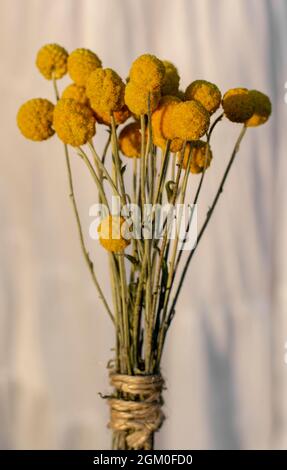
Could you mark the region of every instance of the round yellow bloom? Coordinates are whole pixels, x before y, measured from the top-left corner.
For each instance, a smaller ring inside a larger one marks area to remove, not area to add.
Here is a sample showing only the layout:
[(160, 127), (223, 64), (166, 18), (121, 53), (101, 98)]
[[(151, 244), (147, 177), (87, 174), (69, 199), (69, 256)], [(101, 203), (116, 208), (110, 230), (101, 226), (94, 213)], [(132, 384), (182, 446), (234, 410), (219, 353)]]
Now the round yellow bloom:
[(135, 83), (139, 86), (144, 88), (149, 91), (152, 91), (158, 89), (162, 86), (164, 80), (165, 72), (165, 67), (163, 63), (156, 56), (149, 54), (143, 54), (136, 59), (132, 64), (130, 71), (129, 77), (131, 81)]
[(127, 238), (128, 232), (124, 218), (119, 216), (114, 216), (110, 215), (100, 222), (98, 227), (99, 239), (100, 243), (107, 251), (114, 252), (118, 253), (124, 251), (126, 247), (130, 244), (130, 240)]
[(91, 73), (96, 69), (102, 67), (101, 61), (96, 54), (88, 49), (80, 48), (75, 50), (69, 55), (68, 60), (68, 72), (72, 80), (77, 84), (81, 86), (85, 86), (88, 78)]
[(124, 127), (120, 133), (119, 138), (119, 146), (122, 153), (127, 157), (134, 158), (132, 157), (140, 158), (141, 154), (141, 135), (140, 126), (138, 122), (133, 122)]
[[(183, 169), (187, 169), (190, 152), (191, 150), (190, 172), (196, 174), (201, 173), (204, 169), (209, 167), (212, 159), (212, 153), (209, 145), (203, 141), (199, 140), (197, 141), (193, 141), (187, 144), (185, 151), (182, 165)], [(179, 155), (179, 160), (181, 158)]]
[[(152, 114), (151, 120), (152, 126), (153, 139), (153, 143), (157, 146), (165, 149), (167, 139), (166, 132), (169, 136), (169, 131), (170, 121), (169, 119), (171, 106), (172, 104), (180, 102), (179, 98), (172, 96), (167, 95), (162, 97), (157, 108)], [(182, 139), (175, 138), (171, 140), (170, 149), (171, 152), (176, 152), (182, 149), (183, 143)]]
[(173, 63), (164, 60), (163, 62), (165, 69), (165, 74), (161, 91), (163, 96), (164, 95), (176, 95), (178, 92), (179, 85), (180, 79), (177, 69)]
[(17, 123), (20, 130), (23, 135), (28, 139), (35, 141), (42, 141), (47, 139), (53, 135), (54, 131), (52, 127), (54, 106), (51, 102), (45, 99), (38, 98), (36, 99), (32, 99), (23, 104), (20, 108), (17, 115)]
[(160, 99), (160, 91), (156, 90), (149, 92), (147, 89), (142, 87), (131, 81), (129, 81), (125, 88), (125, 102), (131, 112), (138, 116), (148, 113), (148, 94), (150, 93), (150, 103), (151, 113), (156, 108)]
[(220, 105), (221, 101), (221, 93), (217, 86), (214, 84), (204, 80), (196, 80), (191, 83), (187, 88), (185, 92), (185, 100), (195, 100), (201, 103), (210, 114), (213, 114), (217, 110)]
[(36, 65), (41, 73), (45, 78), (50, 80), (54, 77), (55, 79), (59, 79), (63, 77), (67, 72), (67, 66), (68, 52), (64, 48), (57, 44), (49, 44), (42, 47), (38, 52), (36, 59)]
[(222, 104), (226, 116), (231, 122), (243, 123), (253, 115), (254, 109), (254, 105), (252, 97), (249, 92), (246, 88), (234, 88), (236, 89), (231, 89), (226, 92), (223, 97)]
[(73, 83), (73, 84), (68, 85), (64, 90), (61, 97), (63, 99), (73, 99), (78, 102), (82, 104), (88, 104), (89, 102), (88, 98), (86, 94), (85, 87), (83, 87)]
[(115, 111), (119, 111), (124, 105), (124, 94), (125, 86), (119, 75), (113, 70), (108, 68), (104, 69), (99, 68), (91, 73), (87, 81), (86, 92), (92, 108), (97, 112), (98, 109), (110, 114)]
[(78, 102), (72, 99), (60, 99), (55, 107), (53, 125), (58, 137), (66, 144), (77, 147), (85, 144), (95, 135), (95, 118), (92, 111), (89, 107)]
[[(113, 113), (114, 115), (116, 125), (119, 125), (124, 123), (131, 115), (130, 111), (129, 110), (125, 104), (120, 110)], [(97, 107), (97, 111), (95, 111), (95, 113), (96, 119), (99, 124), (103, 124), (109, 126), (111, 125), (111, 117), (110, 113), (105, 112), (98, 108)]]
[(250, 90), (249, 93), (253, 101), (254, 106), (254, 110), (253, 115), (244, 123), (248, 127), (255, 127), (264, 124), (268, 119), (271, 114), (272, 110), (272, 105), (270, 100), (268, 96), (256, 90)]
[(174, 138), (179, 138), (183, 140), (197, 140), (207, 132), (210, 122), (210, 116), (207, 110), (196, 100), (177, 103), (173, 105), (170, 114), (170, 131)]

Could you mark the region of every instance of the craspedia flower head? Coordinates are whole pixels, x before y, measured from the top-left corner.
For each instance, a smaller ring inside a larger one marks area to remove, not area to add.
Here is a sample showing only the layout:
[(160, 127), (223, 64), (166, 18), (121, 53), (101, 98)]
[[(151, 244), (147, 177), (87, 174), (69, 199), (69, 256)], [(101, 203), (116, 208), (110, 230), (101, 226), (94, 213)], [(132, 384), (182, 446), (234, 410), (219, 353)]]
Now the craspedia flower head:
[(60, 99), (55, 107), (54, 112), (53, 126), (59, 138), (66, 144), (77, 147), (85, 144), (95, 135), (95, 118), (92, 110), (87, 106), (72, 99)]
[[(170, 111), (173, 104), (181, 102), (178, 97), (167, 95), (162, 97), (157, 108), (152, 114), (151, 121), (152, 125), (153, 137), (153, 143), (163, 149), (165, 148), (167, 139), (170, 134), (170, 130), (169, 129), (171, 124), (170, 115)], [(183, 142), (181, 139), (175, 138), (171, 140), (170, 147), (170, 152), (177, 152), (182, 148)]]
[(127, 238), (128, 232), (125, 220), (123, 217), (110, 215), (101, 221), (98, 227), (99, 239), (100, 244), (108, 251), (117, 253), (124, 251), (126, 247), (130, 244), (130, 240)]
[(131, 112), (138, 116), (148, 113), (148, 94), (150, 97), (150, 105), (151, 113), (156, 108), (160, 99), (160, 92), (158, 89), (150, 92), (145, 88), (138, 85), (130, 80), (125, 88), (125, 102)]
[(17, 123), (20, 130), (23, 135), (28, 139), (35, 141), (42, 141), (47, 139), (53, 135), (54, 131), (52, 127), (53, 121), (53, 117), (54, 105), (49, 101), (45, 99), (39, 98), (35, 98), (37, 99), (32, 99), (23, 104), (20, 108), (17, 115)]
[(194, 100), (189, 101), (177, 103), (172, 107), (170, 115), (170, 130), (173, 138), (177, 137), (183, 140), (197, 140), (204, 135), (207, 131), (209, 127), (210, 121), (210, 116), (208, 112), (199, 102)]
[[(125, 104), (119, 111), (116, 111), (112, 114), (114, 114), (115, 124), (118, 125), (123, 124), (131, 115), (130, 111), (129, 110)], [(94, 110), (96, 119), (99, 124), (103, 124), (109, 126), (111, 125), (111, 114), (103, 111), (99, 108), (98, 107), (96, 112)]]
[(230, 121), (239, 123), (243, 123), (249, 119), (252, 115), (254, 111), (254, 105), (252, 97), (249, 92), (246, 88), (235, 88), (229, 90), (224, 94), (222, 102), (223, 109), (226, 116)]
[(131, 81), (135, 83), (139, 86), (145, 88), (150, 91), (158, 89), (162, 86), (164, 80), (165, 72), (165, 68), (163, 63), (156, 56), (149, 54), (143, 54), (136, 59), (132, 64), (130, 71), (129, 77)]
[(190, 172), (195, 174), (202, 173), (204, 169), (209, 167), (212, 159), (212, 152), (208, 143), (200, 140), (196, 140), (198, 141), (193, 141), (187, 144), (185, 150), (182, 166), (185, 170), (187, 169), (190, 152), (191, 151), (190, 169), (189, 167)]
[(98, 108), (107, 113), (118, 111), (124, 106), (124, 94), (125, 86), (119, 75), (113, 70), (108, 68), (104, 69), (99, 68), (92, 72), (87, 81), (86, 92), (91, 104), (91, 107), (97, 112)]
[(69, 85), (64, 89), (64, 90), (61, 97), (63, 99), (73, 99), (78, 102), (82, 104), (88, 104), (89, 102), (88, 98), (85, 91), (85, 87), (80, 86), (74, 83), (73, 83)]
[(187, 88), (185, 92), (185, 100), (195, 100), (201, 103), (210, 114), (212, 114), (217, 110), (221, 103), (221, 93), (218, 87), (214, 84), (204, 80), (196, 80), (191, 83)]
[(126, 157), (133, 158), (140, 158), (141, 154), (141, 135), (140, 126), (138, 122), (132, 122), (123, 128), (119, 136), (119, 146), (121, 151)]
[(252, 116), (244, 123), (248, 127), (255, 127), (263, 124), (267, 121), (271, 114), (272, 110), (272, 105), (270, 100), (268, 96), (261, 92), (256, 90), (250, 90), (249, 93), (253, 101), (254, 106), (254, 110)]
[(85, 86), (88, 78), (91, 73), (96, 69), (102, 67), (101, 61), (96, 54), (88, 49), (80, 48), (75, 50), (69, 55), (68, 60), (68, 72), (72, 80), (76, 83), (81, 86)]
[(36, 65), (41, 73), (45, 78), (50, 80), (54, 77), (55, 79), (59, 79), (63, 77), (67, 72), (67, 68), (68, 52), (61, 46), (57, 44), (49, 44), (42, 47), (38, 52), (36, 59)]
[(165, 69), (165, 75), (163, 81), (162, 87), (161, 89), (162, 95), (176, 95), (178, 91), (180, 79), (177, 68), (176, 68), (174, 64), (168, 61), (165, 60), (161, 62), (163, 62)]

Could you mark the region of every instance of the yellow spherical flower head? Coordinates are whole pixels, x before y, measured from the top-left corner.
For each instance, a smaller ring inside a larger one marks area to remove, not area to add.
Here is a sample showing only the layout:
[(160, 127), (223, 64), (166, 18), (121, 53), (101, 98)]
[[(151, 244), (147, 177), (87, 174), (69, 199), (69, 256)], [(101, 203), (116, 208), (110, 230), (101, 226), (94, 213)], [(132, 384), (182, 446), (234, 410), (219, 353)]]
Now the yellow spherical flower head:
[(123, 217), (110, 215), (101, 221), (98, 227), (99, 239), (101, 245), (108, 251), (118, 253), (124, 251), (126, 247), (130, 244), (130, 240), (128, 236), (128, 228), (125, 220)]
[(80, 86), (74, 83), (69, 85), (64, 89), (64, 90), (61, 96), (62, 99), (72, 99), (82, 104), (88, 105), (90, 103), (86, 94), (85, 87)]
[(163, 96), (164, 95), (176, 95), (178, 92), (179, 85), (180, 79), (177, 68), (176, 68), (174, 64), (168, 61), (165, 60), (161, 62), (163, 62), (165, 69), (165, 74), (161, 90)]
[(95, 118), (93, 112), (89, 107), (78, 102), (72, 99), (60, 99), (55, 107), (54, 112), (53, 126), (59, 138), (66, 144), (77, 147), (85, 144), (95, 135)]
[[(169, 119), (171, 106), (172, 104), (180, 102), (179, 98), (172, 96), (167, 95), (162, 97), (157, 108), (152, 114), (151, 121), (152, 125), (153, 143), (157, 146), (165, 150), (167, 139), (166, 134), (170, 135), (169, 134), (169, 127), (170, 123)], [(176, 152), (180, 150), (183, 145), (183, 141), (177, 138), (171, 139), (170, 148), (170, 152)]]
[(38, 52), (36, 59), (36, 65), (41, 73), (45, 78), (50, 80), (54, 77), (55, 79), (59, 79), (63, 77), (67, 72), (67, 68), (68, 52), (64, 48), (57, 44), (49, 44), (42, 47)]
[(140, 126), (138, 122), (132, 122), (123, 128), (119, 136), (119, 146), (122, 153), (127, 157), (131, 158), (135, 157), (136, 158), (140, 158), (141, 154), (141, 135)]
[(177, 103), (172, 107), (170, 115), (170, 122), (171, 132), (173, 136), (179, 138), (183, 140), (197, 140), (204, 135), (207, 131), (209, 127), (210, 121), (210, 115), (206, 109), (196, 100), (189, 101)]
[(150, 92), (145, 88), (142, 87), (131, 81), (125, 86), (125, 102), (130, 111), (134, 114), (138, 116), (145, 114), (148, 114), (148, 96), (150, 96), (150, 107), (152, 113), (156, 108), (160, 99), (160, 92), (158, 89)]
[(68, 60), (68, 72), (72, 80), (77, 84), (81, 86), (85, 86), (88, 78), (93, 71), (98, 68), (101, 68), (102, 66), (101, 60), (99, 59), (97, 55), (88, 49), (80, 48), (75, 50), (69, 55)]
[(99, 68), (92, 72), (87, 81), (86, 92), (91, 104), (91, 106), (96, 113), (98, 108), (99, 109), (106, 113), (110, 114), (113, 112), (118, 111), (124, 106), (124, 94), (125, 86), (119, 75), (113, 70), (108, 68), (104, 69)]
[(195, 100), (201, 103), (210, 114), (212, 114), (219, 108), (221, 101), (221, 93), (217, 86), (214, 84), (204, 80), (196, 80), (190, 84), (187, 88), (185, 92), (185, 100)]
[(163, 63), (156, 56), (149, 54), (143, 54), (136, 59), (132, 64), (129, 75), (129, 79), (133, 82), (149, 91), (152, 91), (160, 88), (163, 84), (165, 73), (165, 67)]
[[(116, 125), (119, 125), (124, 123), (131, 115), (131, 114), (129, 110), (125, 104), (120, 110), (113, 113), (114, 115)], [(111, 125), (111, 117), (110, 113), (105, 112), (98, 108), (97, 107), (97, 111), (95, 111), (95, 115), (96, 119), (99, 124), (103, 124), (109, 126)]]
[(254, 106), (254, 110), (253, 115), (244, 123), (248, 127), (255, 127), (263, 124), (267, 121), (271, 114), (272, 110), (272, 105), (270, 100), (268, 96), (256, 90), (250, 90), (249, 93), (253, 101)]
[(53, 117), (54, 105), (49, 101), (45, 99), (38, 98), (36, 99), (32, 99), (23, 104), (20, 108), (17, 115), (17, 123), (20, 130), (23, 135), (28, 139), (35, 141), (42, 141), (47, 139), (53, 135), (54, 131), (52, 127), (53, 121)]
[[(195, 174), (202, 173), (204, 169), (209, 167), (212, 159), (212, 153), (209, 145), (203, 141), (199, 140), (197, 141), (193, 141), (187, 144), (185, 151), (182, 165), (183, 169), (187, 169), (188, 162), (191, 150), (191, 155), (190, 166), (189, 168), (190, 172)], [(179, 161), (181, 157), (180, 155)]]
[(222, 102), (223, 109), (226, 116), (230, 121), (239, 123), (243, 123), (247, 120), (253, 115), (254, 109), (254, 105), (252, 97), (249, 92), (246, 88), (235, 88), (229, 90), (224, 94)]

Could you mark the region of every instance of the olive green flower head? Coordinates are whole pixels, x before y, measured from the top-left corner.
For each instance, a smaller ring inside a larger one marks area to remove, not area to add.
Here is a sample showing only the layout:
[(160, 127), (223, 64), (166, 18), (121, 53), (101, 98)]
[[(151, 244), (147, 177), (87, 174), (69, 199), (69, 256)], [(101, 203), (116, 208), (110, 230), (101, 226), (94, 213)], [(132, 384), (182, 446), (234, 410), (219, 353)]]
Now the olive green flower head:
[(20, 130), (23, 135), (28, 139), (35, 141), (42, 141), (47, 139), (53, 135), (54, 131), (52, 126), (53, 122), (53, 117), (54, 105), (49, 101), (45, 99), (39, 98), (35, 98), (37, 99), (32, 99), (23, 104), (20, 108), (17, 115), (17, 123)]
[(125, 86), (119, 75), (113, 70), (109, 68), (103, 69), (99, 68), (92, 72), (87, 81), (86, 93), (90, 101), (91, 106), (97, 113), (97, 108), (109, 114), (113, 112), (118, 111), (124, 106), (124, 96)]
[(59, 79), (63, 77), (67, 72), (67, 68), (68, 52), (64, 48), (57, 44), (47, 44), (42, 47), (38, 52), (36, 59), (36, 65), (43, 76), (47, 79), (51, 80), (52, 78)]
[(162, 87), (161, 89), (162, 95), (175, 95), (178, 93), (180, 78), (178, 71), (174, 64), (168, 61), (165, 60), (161, 62), (163, 62), (165, 69), (165, 74)]
[(252, 115), (244, 124), (248, 127), (256, 127), (261, 125), (265, 123), (269, 118), (271, 114), (272, 110), (272, 105), (270, 100), (268, 96), (261, 92), (256, 90), (250, 90), (249, 93), (253, 101), (254, 107), (254, 111)]
[(77, 147), (85, 144), (95, 135), (95, 118), (92, 110), (87, 106), (72, 99), (60, 99), (55, 107), (53, 125), (58, 137), (66, 144)]
[(195, 100), (201, 103), (210, 114), (212, 114), (217, 110), (221, 103), (221, 93), (217, 86), (214, 84), (204, 80), (196, 80), (191, 83), (187, 88), (185, 92), (185, 100)]
[(163, 84), (164, 80), (165, 72), (165, 67), (162, 61), (159, 60), (156, 56), (149, 54), (143, 54), (136, 59), (133, 63), (130, 70), (129, 77), (130, 81), (145, 89), (149, 91), (153, 91), (157, 89), (160, 89)]
[(102, 63), (98, 56), (93, 52), (88, 49), (80, 48), (75, 50), (69, 55), (68, 60), (68, 72), (72, 80), (77, 84), (81, 86), (85, 86), (88, 78), (93, 71), (98, 68), (102, 68)]
[(222, 102), (223, 109), (226, 116), (230, 121), (239, 123), (243, 123), (249, 119), (253, 115), (254, 109), (254, 103), (251, 95), (246, 88), (235, 88), (229, 90), (224, 94)]

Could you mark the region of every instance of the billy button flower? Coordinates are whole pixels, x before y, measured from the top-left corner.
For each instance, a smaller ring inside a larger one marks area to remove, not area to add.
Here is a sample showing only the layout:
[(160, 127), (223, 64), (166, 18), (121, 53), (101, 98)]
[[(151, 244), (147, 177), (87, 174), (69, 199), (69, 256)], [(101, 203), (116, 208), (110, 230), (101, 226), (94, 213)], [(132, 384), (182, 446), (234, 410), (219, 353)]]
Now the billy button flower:
[(91, 73), (87, 81), (86, 92), (92, 108), (97, 112), (97, 109), (109, 114), (113, 112), (121, 110), (124, 104), (124, 94), (125, 86), (119, 75), (112, 69), (107, 68), (105, 69), (98, 69)]
[(108, 251), (118, 253), (123, 252), (130, 243), (130, 239), (128, 239), (128, 228), (124, 218), (119, 216), (115, 216), (109, 215), (100, 223), (98, 227), (99, 239), (100, 244)]
[(67, 68), (68, 52), (61, 46), (57, 44), (49, 44), (42, 47), (38, 52), (36, 59), (36, 65), (41, 73), (45, 78), (50, 80), (54, 77), (55, 79), (59, 79), (63, 77), (67, 72)]
[(77, 84), (81, 86), (85, 86), (88, 78), (91, 73), (96, 69), (102, 67), (102, 63), (98, 56), (93, 52), (88, 49), (82, 48), (78, 48), (71, 53), (68, 58), (68, 72), (72, 80)]
[[(131, 114), (129, 110), (125, 104), (119, 111), (116, 111), (113, 113), (114, 117), (116, 126), (117, 125), (123, 124), (131, 115)], [(98, 107), (96, 111), (94, 110), (95, 115), (96, 119), (99, 124), (103, 124), (109, 126), (111, 125), (111, 117), (110, 113), (103, 111), (99, 108)]]
[(183, 169), (187, 169), (190, 151), (191, 151), (190, 169), (189, 167), (190, 172), (195, 174), (202, 173), (204, 169), (209, 167), (212, 159), (212, 153), (209, 144), (206, 142), (200, 140), (194, 141), (187, 143), (185, 151), (182, 165)]
[[(170, 110), (172, 105), (180, 102), (180, 99), (175, 96), (166, 95), (162, 97), (157, 108), (152, 114), (151, 120), (152, 126), (153, 139), (153, 143), (157, 146), (165, 149), (167, 140), (169, 135), (170, 135), (169, 128), (171, 122), (169, 118), (170, 118)], [(171, 140), (170, 149), (171, 152), (176, 152), (182, 149), (183, 143), (182, 139), (175, 138)]]
[(93, 112), (89, 107), (78, 102), (72, 99), (60, 99), (55, 107), (54, 112), (53, 126), (59, 138), (66, 144), (77, 147), (86, 144), (95, 134), (95, 118)]
[(147, 88), (145, 88), (129, 80), (125, 88), (125, 102), (130, 111), (137, 116), (143, 115), (144, 114), (148, 114), (148, 96), (150, 93), (150, 104), (151, 112), (153, 112), (156, 108), (160, 99), (161, 94), (159, 88), (149, 92)]
[(269, 118), (271, 114), (272, 110), (272, 105), (270, 100), (268, 96), (261, 92), (256, 90), (250, 90), (249, 93), (253, 101), (254, 111), (252, 115), (244, 124), (248, 127), (256, 127), (261, 125), (265, 123)]
[(252, 96), (246, 88), (235, 88), (229, 90), (225, 93), (223, 97), (222, 104), (224, 111), (225, 115), (230, 121), (239, 123), (243, 123), (249, 119), (253, 115), (254, 109), (254, 102)]
[(136, 59), (132, 64), (130, 71), (129, 76), (130, 81), (133, 82), (139, 86), (144, 88), (149, 91), (160, 89), (163, 84), (164, 80), (165, 72), (165, 67), (163, 63), (156, 56), (149, 54), (143, 54)]
[(196, 80), (191, 83), (186, 89), (185, 94), (185, 100), (195, 100), (201, 103), (210, 114), (213, 114), (219, 107), (221, 103), (221, 93), (218, 87), (214, 84), (210, 82), (203, 80)]
[(177, 69), (173, 63), (169, 61), (164, 60), (162, 62), (165, 68), (165, 73), (162, 86), (161, 89), (162, 95), (176, 95), (178, 91), (179, 87), (180, 77)]
[(84, 104), (88, 105), (89, 101), (87, 96), (86, 94), (85, 87), (80, 86), (74, 83), (72, 83), (65, 88), (61, 96), (62, 99), (72, 99), (82, 104)]
[(119, 147), (121, 151), (126, 157), (133, 158), (140, 158), (141, 154), (141, 137), (140, 126), (138, 122), (132, 122), (123, 128), (119, 136)]
[(32, 99), (23, 104), (20, 108), (17, 115), (17, 123), (20, 130), (23, 135), (28, 139), (35, 141), (42, 141), (47, 139), (53, 135), (55, 131), (52, 127), (53, 121), (53, 117), (54, 105), (49, 101), (45, 99), (39, 98), (35, 98), (37, 99)]
[(171, 108), (169, 117), (170, 125), (170, 135), (174, 138), (178, 138), (184, 140), (197, 140), (207, 132), (210, 122), (210, 116), (207, 110), (197, 101), (192, 100), (190, 101), (175, 103)]

